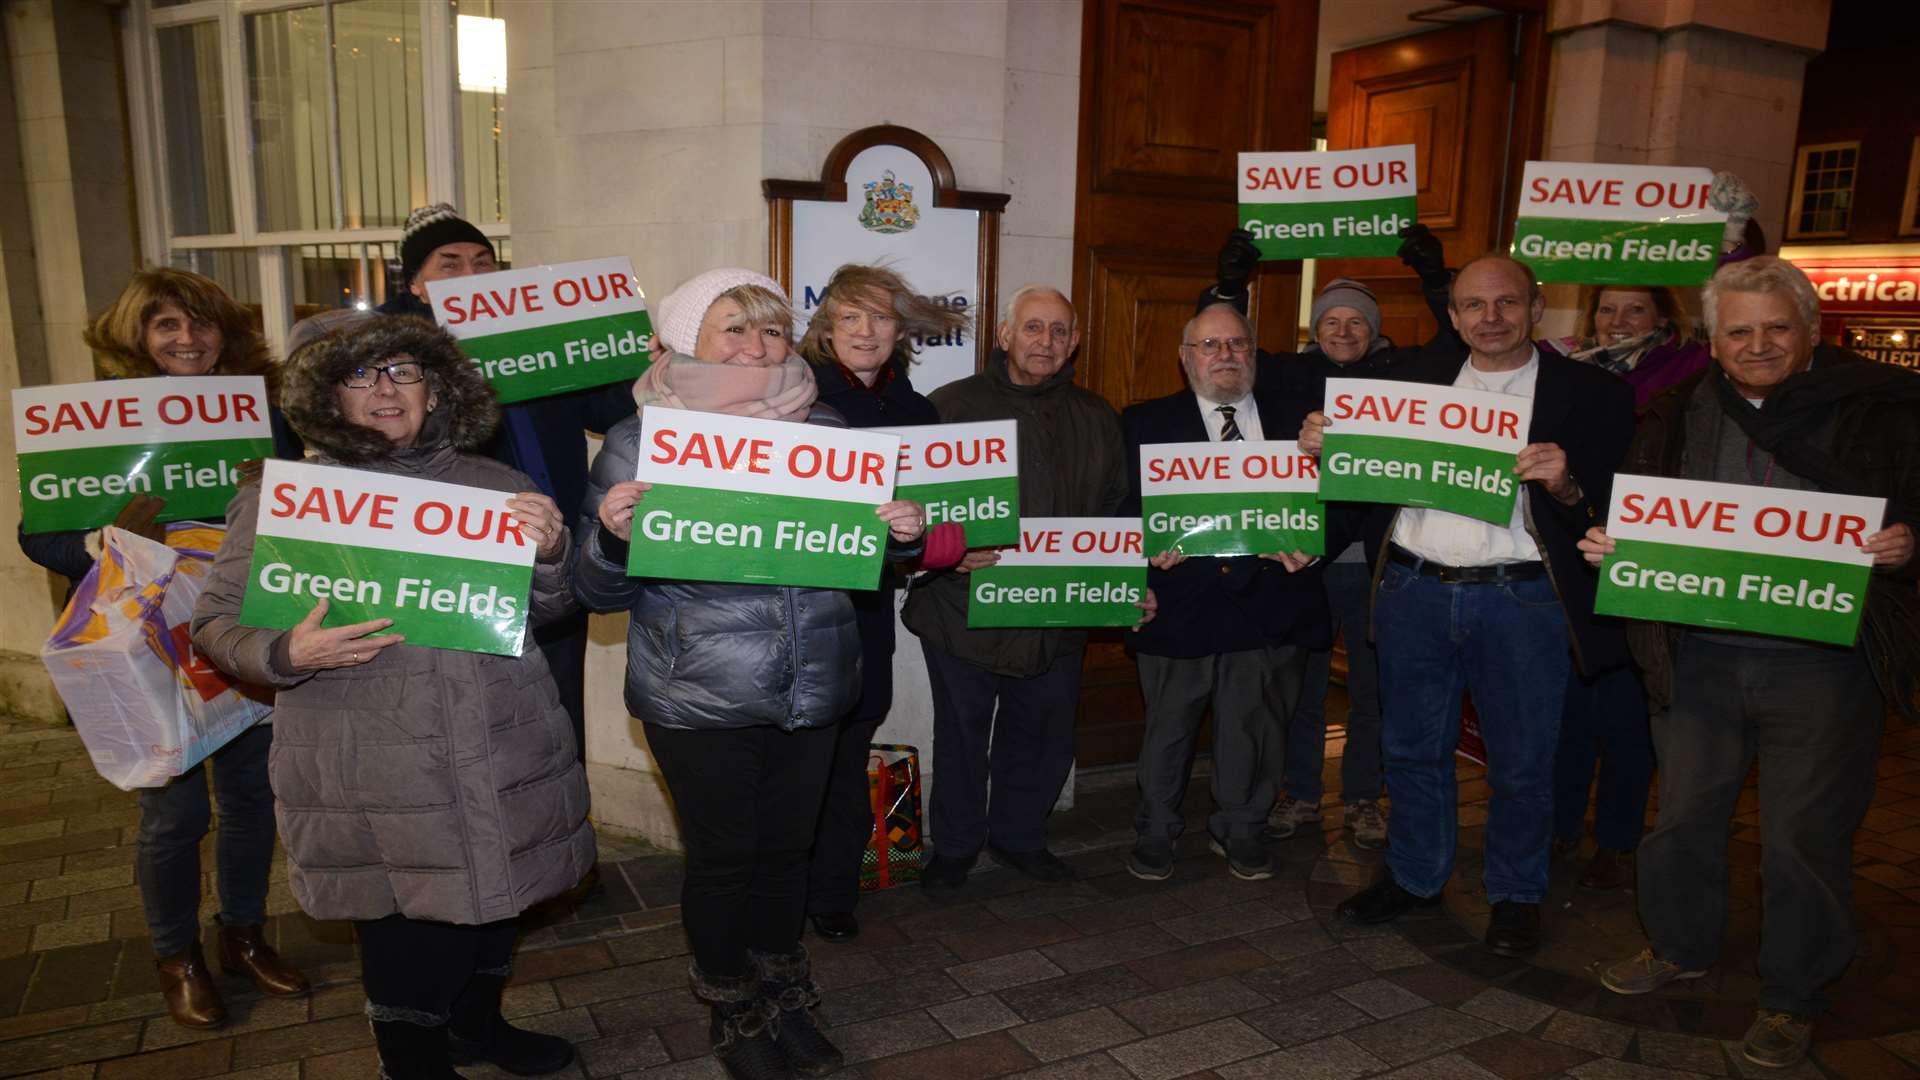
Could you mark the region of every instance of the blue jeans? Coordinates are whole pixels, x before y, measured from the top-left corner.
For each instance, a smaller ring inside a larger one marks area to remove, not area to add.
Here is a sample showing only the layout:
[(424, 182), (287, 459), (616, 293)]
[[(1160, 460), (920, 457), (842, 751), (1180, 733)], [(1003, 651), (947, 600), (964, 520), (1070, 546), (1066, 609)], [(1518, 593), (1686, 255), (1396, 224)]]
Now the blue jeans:
[(199, 905), (201, 885), (200, 843), (210, 829), (211, 810), (206, 767), (211, 764), (214, 796), (219, 806), (216, 888), (223, 925), (248, 926), (264, 923), (269, 874), (276, 833), (274, 803), (267, 773), (272, 737), (270, 722), (250, 727), (199, 765), (162, 787), (140, 790), (141, 815), (136, 840), (136, 875), (156, 956), (171, 956), (185, 951), (200, 939)]
[(1642, 834), (1654, 768), (1653, 748), (1645, 690), (1636, 670), (1627, 666), (1587, 679), (1574, 672), (1568, 683), (1555, 764), (1554, 837), (1574, 843), (1581, 839), (1597, 759), (1599, 777), (1594, 799), (1594, 834), (1599, 847), (1625, 852), (1635, 850)]
[[(1383, 786), (1379, 678), (1374, 646), (1368, 641), (1368, 596), (1371, 585), (1370, 566), (1361, 561), (1332, 563), (1326, 567), (1323, 580), (1336, 633), (1345, 632), (1349, 707), (1341, 772), (1341, 797), (1344, 803), (1377, 799)], [(1332, 651), (1308, 653), (1305, 681), (1286, 731), (1283, 787), (1291, 797), (1317, 805), (1322, 796), (1326, 722), (1324, 700), (1329, 686)]]
[(1387, 565), (1376, 598), (1375, 629), (1384, 706), (1383, 743), (1392, 809), (1386, 865), (1400, 886), (1422, 897), (1439, 894), (1452, 872), (1457, 836), (1457, 798), (1454, 755), (1464, 692), (1470, 690), (1480, 719), (1492, 792), (1486, 824), (1484, 882), (1488, 902), (1540, 902), (1547, 885), (1553, 785), (1553, 758), (1571, 660), (1564, 616), (1552, 585), (1545, 578), (1501, 584), (1445, 584), (1398, 564)]

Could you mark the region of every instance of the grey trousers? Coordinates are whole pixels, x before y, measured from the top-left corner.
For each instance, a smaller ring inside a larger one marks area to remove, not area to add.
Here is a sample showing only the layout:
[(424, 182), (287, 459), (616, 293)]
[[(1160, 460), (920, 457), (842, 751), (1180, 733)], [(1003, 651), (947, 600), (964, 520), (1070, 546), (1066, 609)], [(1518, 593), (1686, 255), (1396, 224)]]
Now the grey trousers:
[(1305, 650), (1290, 646), (1257, 649), (1193, 658), (1169, 658), (1140, 654), (1136, 656), (1146, 705), (1146, 726), (1137, 771), (1140, 798), (1136, 812), (1136, 831), (1141, 838), (1175, 839), (1185, 830), (1180, 809), (1186, 795), (1200, 722), (1212, 706), (1212, 792), (1215, 808), (1208, 820), (1208, 831), (1220, 839), (1258, 836), (1274, 799), (1280, 769), (1271, 766), (1275, 756), (1283, 753), (1284, 719), (1292, 715), (1299, 696), (1307, 662)]
[(1763, 912), (1759, 1007), (1813, 1017), (1829, 1005), (1822, 988), (1843, 974), (1857, 945), (1851, 906), (1852, 838), (1872, 799), (1885, 710), (1868, 665), (1858, 650), (1782, 649), (1723, 644), (1690, 635), (1682, 640), (1674, 673), (1675, 696), (1670, 712), (1652, 725), (1659, 770), (1659, 818), (1638, 849), (1639, 907), (1655, 955), (1689, 969), (1710, 969), (1718, 959), (1726, 927), (1729, 823), (1750, 767), (1758, 759), (1762, 842)]

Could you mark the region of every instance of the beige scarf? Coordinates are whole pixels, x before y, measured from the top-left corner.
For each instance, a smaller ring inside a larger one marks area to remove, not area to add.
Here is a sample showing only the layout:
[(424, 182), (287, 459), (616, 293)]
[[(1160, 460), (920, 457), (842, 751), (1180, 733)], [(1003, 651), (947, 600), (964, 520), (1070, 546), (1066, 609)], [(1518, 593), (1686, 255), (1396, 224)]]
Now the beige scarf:
[(633, 396), (640, 411), (651, 405), (763, 419), (804, 421), (819, 394), (810, 366), (795, 352), (779, 365), (761, 367), (707, 362), (665, 350), (656, 354), (650, 367), (633, 385)]

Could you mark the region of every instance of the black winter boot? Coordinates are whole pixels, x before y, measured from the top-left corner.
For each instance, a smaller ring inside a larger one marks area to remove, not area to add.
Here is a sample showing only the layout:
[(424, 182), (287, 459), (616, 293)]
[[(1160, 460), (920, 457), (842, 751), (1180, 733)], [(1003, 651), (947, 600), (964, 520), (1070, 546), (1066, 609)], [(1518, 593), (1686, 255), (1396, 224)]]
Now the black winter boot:
[(513, 1027), (501, 1014), (501, 999), (508, 975), (504, 973), (477, 973), (455, 1000), (448, 1029), (450, 1060), (457, 1065), (488, 1063), (516, 1076), (538, 1076), (560, 1071), (573, 1062), (576, 1051), (564, 1038)]
[(844, 1055), (818, 1029), (810, 1012), (820, 1001), (819, 987), (812, 981), (810, 960), (803, 944), (796, 943), (794, 952), (786, 954), (750, 953), (760, 975), (761, 994), (779, 1008), (776, 1042), (795, 1073), (802, 1077), (815, 1078), (827, 1076), (844, 1066)]
[(711, 1006), (710, 1039), (715, 1055), (735, 1080), (792, 1080), (794, 1075), (775, 1040), (780, 1013), (777, 1005), (761, 997), (758, 975), (726, 976), (708, 975), (690, 961), (689, 972), (695, 995)]
[[(426, 1025), (405, 1020), (375, 1019), (371, 1021), (379, 1058), (379, 1077), (383, 1080), (464, 1080), (451, 1066), (448, 1054), (448, 1031), (444, 1025)], [(369, 1006), (369, 1013), (376, 1011), (377, 1007)]]

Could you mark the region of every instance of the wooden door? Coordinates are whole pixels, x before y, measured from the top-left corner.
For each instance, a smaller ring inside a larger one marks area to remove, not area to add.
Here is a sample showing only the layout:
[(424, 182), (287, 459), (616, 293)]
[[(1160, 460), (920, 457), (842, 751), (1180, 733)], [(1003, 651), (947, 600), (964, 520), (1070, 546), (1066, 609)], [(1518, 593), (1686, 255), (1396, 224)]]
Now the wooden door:
[[(1544, 18), (1523, 12), (1332, 53), (1326, 133), (1329, 149), (1337, 150), (1410, 143), (1416, 147), (1417, 217), (1443, 241), (1451, 267), (1483, 252), (1508, 246), (1523, 162), (1539, 155), (1545, 90)], [(1380, 299), (1384, 332), (1402, 345), (1428, 340), (1437, 329), (1413, 274), (1395, 258), (1321, 260), (1316, 267), (1317, 283), (1347, 276), (1367, 283)]]
[[(1216, 251), (1236, 220), (1235, 156), (1241, 151), (1309, 148), (1318, 2), (1304, 0), (1087, 0), (1084, 10), (1073, 295), (1084, 328), (1076, 378), (1119, 408), (1184, 388), (1178, 360), (1179, 335), (1199, 293), (1213, 282)], [(1084, 766), (1136, 760), (1142, 728), (1138, 678), (1117, 634), (1097, 635), (1086, 660), (1079, 720), (1079, 762)], [(1253, 294), (1264, 344), (1289, 348), (1300, 274), (1297, 263), (1268, 269)]]

